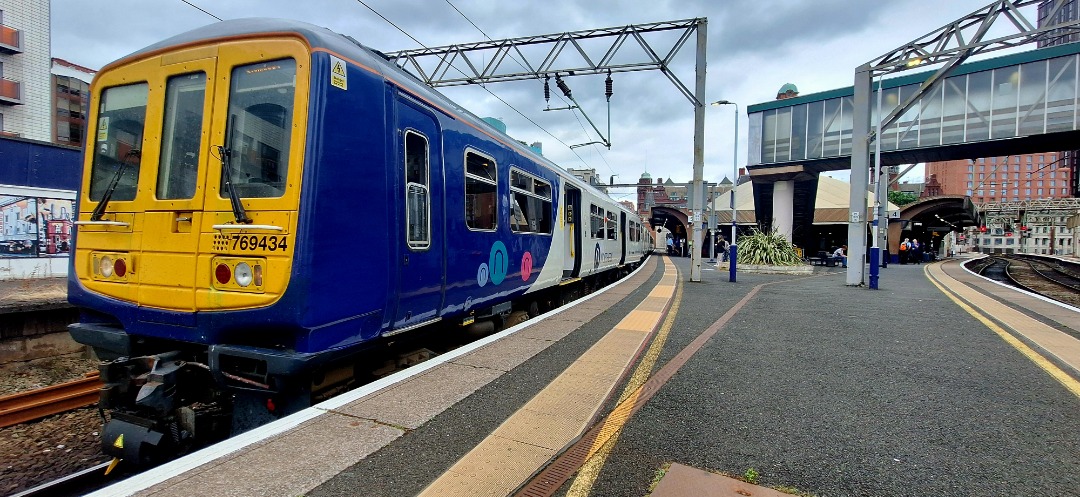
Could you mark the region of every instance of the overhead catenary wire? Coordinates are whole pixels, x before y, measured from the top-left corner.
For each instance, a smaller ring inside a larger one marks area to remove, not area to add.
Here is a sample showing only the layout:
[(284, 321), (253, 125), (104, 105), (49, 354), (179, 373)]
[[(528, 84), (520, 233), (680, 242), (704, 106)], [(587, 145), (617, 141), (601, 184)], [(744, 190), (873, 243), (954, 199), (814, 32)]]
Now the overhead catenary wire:
[(225, 20), (221, 18), (198, 6), (194, 4), (187, 0), (179, 0), (182, 2), (208, 15), (219, 21)]
[[(487, 88), (485, 84), (479, 82), (479, 86), (505, 105), (535, 126), (572, 151), (582, 163), (587, 164), (582, 157), (567, 144), (545, 128), (537, 123), (505, 100)], [(416, 43), (425, 49), (430, 48), (402, 28), (391, 21), (362, 0), (355, 0)], [(463, 75), (467, 75), (463, 71), (452, 64), (449, 65)]]
[[(448, 5), (460, 15), (484, 36), (488, 41), (494, 41), (489, 35), (449, 0), (445, 0)], [(580, 117), (577, 112), (573, 112), (575, 119), (587, 137), (591, 140), (588, 130), (581, 121)], [(591, 144), (611, 173), (615, 174), (613, 169), (601, 152), (597, 149), (596, 144)], [(529, 70), (524, 63), (519, 60), (513, 53), (506, 54), (525, 71)], [(550, 90), (548, 86), (549, 75), (545, 75), (545, 100), (549, 100), (550, 96)], [(560, 143), (568, 147), (578, 158), (583, 163), (588, 165), (580, 155), (578, 155), (574, 149), (560, 140)], [(556, 78), (559, 83), (561, 89), (565, 88), (565, 83), (560, 80), (556, 72)], [(563, 97), (556, 95), (569, 108), (569, 104)], [(610, 72), (608, 76), (607, 88), (610, 92)], [(569, 95), (569, 90), (567, 87), (563, 92)], [(610, 94), (608, 97), (610, 101)]]

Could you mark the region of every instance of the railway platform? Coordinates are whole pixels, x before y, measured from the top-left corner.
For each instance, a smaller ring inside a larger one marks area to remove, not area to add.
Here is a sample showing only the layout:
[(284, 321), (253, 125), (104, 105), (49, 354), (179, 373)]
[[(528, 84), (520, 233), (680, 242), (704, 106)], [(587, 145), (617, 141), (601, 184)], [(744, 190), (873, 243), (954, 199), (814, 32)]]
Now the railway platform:
[[(538, 495), (584, 496), (767, 495), (792, 491), (812, 495), (1080, 495), (1080, 313), (972, 277), (954, 260), (925, 265), (891, 265), (882, 271), (879, 291), (847, 287), (840, 268), (819, 268), (809, 277), (740, 273), (738, 283), (728, 283), (726, 271), (704, 270), (701, 282), (687, 282), (689, 259), (652, 257), (639, 271), (619, 284), (562, 310), (515, 327), (291, 416), (100, 490), (93, 495), (181, 496), (206, 494), (287, 496)], [(718, 473), (753, 478), (769, 490), (723, 479)]]

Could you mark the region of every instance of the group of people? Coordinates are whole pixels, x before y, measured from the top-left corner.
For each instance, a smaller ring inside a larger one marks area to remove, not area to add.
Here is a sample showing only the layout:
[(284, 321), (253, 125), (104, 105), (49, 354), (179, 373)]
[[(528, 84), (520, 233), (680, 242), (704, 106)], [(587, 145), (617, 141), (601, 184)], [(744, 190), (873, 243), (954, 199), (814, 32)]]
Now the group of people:
[(899, 244), (899, 260), (901, 264), (907, 264), (910, 262), (917, 264), (921, 263), (923, 259), (922, 247), (917, 239), (913, 240), (906, 238)]
[[(675, 256), (689, 257), (693, 246), (693, 240), (675, 239), (669, 236), (666, 241), (668, 255)], [(725, 237), (721, 235), (717, 239), (714, 246), (716, 257), (722, 261), (727, 261), (729, 245)], [(708, 255), (707, 253), (702, 255)]]

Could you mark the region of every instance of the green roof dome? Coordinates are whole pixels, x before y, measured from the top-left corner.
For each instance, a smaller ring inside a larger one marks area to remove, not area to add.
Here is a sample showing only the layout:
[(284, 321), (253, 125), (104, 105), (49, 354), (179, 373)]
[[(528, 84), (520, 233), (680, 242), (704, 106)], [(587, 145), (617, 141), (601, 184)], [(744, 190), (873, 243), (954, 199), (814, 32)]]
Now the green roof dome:
[(645, 172), (641, 175), (640, 179), (651, 179), (651, 175), (647, 172)]

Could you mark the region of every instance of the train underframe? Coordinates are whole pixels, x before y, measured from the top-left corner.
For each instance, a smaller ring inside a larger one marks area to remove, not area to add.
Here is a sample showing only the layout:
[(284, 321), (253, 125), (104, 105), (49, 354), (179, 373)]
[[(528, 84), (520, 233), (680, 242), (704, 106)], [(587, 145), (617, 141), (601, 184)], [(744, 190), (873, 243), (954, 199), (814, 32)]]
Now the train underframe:
[[(102, 430), (103, 452), (135, 468), (152, 466), (280, 418), (372, 380), (421, 361), (435, 354), (429, 349), (450, 348), (509, 327), (578, 299), (626, 275), (633, 267), (629, 266), (573, 281), (477, 312), (466, 320), (447, 321), (401, 334), (370, 341), (346, 353), (318, 363), (310, 361), (305, 368), (278, 375), (262, 360), (215, 353), (215, 347), (176, 342), (143, 343), (138, 356), (116, 357), (99, 365), (103, 385), (99, 404), (105, 424)], [(86, 338), (94, 329), (100, 334), (100, 327), (75, 324), (71, 334)], [(111, 354), (87, 339), (101, 358)]]

